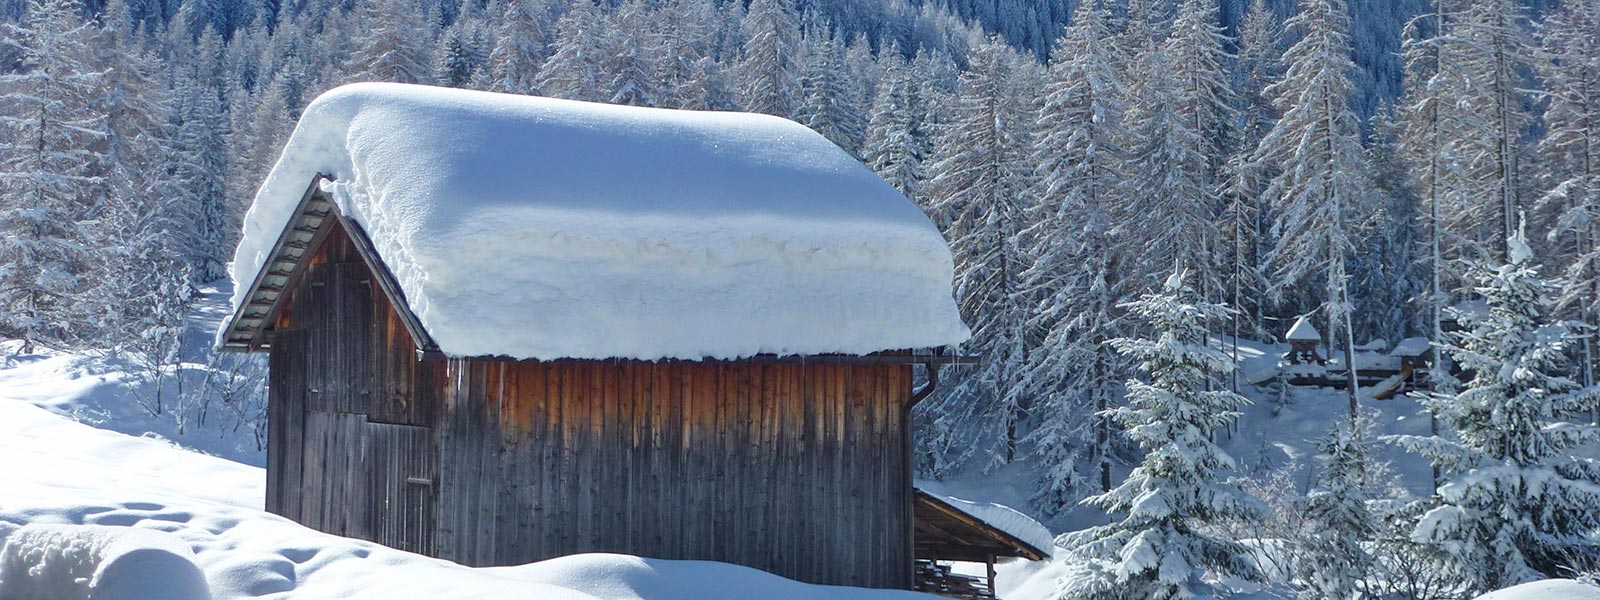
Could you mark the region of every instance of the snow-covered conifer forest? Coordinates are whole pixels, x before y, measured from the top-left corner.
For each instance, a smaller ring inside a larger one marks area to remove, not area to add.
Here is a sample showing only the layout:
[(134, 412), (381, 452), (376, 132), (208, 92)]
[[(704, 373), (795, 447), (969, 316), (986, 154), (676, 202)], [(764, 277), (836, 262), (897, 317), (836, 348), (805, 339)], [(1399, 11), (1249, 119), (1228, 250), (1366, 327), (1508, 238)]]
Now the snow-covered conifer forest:
[[(0, 339), (11, 356), (66, 352), (107, 358), (149, 386), (128, 401), (162, 431), (246, 440), (245, 456), (264, 443), (265, 366), (259, 356), (213, 354), (185, 317), (223, 309), (195, 305), (227, 272), (245, 212), (306, 104), (326, 89), (360, 80), (415, 83), (643, 106), (761, 112), (790, 118), (828, 137), (917, 203), (942, 230), (955, 258), (955, 298), (974, 338), (953, 352), (983, 357), (980, 365), (946, 371), (942, 388), (915, 411), (918, 477), (1015, 505), (1059, 533), (1056, 564), (1012, 572), (1003, 592), (1018, 598), (1252, 597), (1458, 599), (1542, 578), (1600, 578), (1600, 101), (1600, 0), (459, 0), (0, 0)], [(1402, 348), (1430, 348), (1405, 387), (1360, 379), (1361, 368)], [(1301, 317), (1317, 330), (1312, 362), (1283, 366), (1287, 330)]]

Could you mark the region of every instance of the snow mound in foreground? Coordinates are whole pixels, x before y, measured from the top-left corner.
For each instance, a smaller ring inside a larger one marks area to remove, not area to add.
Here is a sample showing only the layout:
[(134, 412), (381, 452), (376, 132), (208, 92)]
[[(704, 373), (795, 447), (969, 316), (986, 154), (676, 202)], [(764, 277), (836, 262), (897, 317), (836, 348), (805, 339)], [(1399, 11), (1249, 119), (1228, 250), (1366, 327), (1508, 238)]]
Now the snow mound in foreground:
[(244, 220), (244, 233), (232, 267), (237, 309), (307, 187), (319, 173), (334, 179), (326, 187), (341, 210), (363, 227), (404, 292), (405, 299), (442, 351), (457, 356), (501, 355), (516, 358), (735, 358), (759, 354), (864, 354), (883, 350), (951, 345), (968, 339), (951, 294), (953, 260), (943, 237), (914, 204), (848, 154), (805, 126), (767, 115), (653, 109), (410, 85), (366, 83), (338, 87), (311, 102)]
[(7, 532), (0, 528), (3, 546), (0, 550), (0, 600), (144, 600), (154, 598), (169, 600), (210, 600), (210, 595), (205, 576), (195, 564), (189, 547), (177, 537), (154, 530), (123, 527), (43, 524), (30, 524)]
[(1522, 584), (1499, 590), (1480, 596), (1476, 600), (1600, 600), (1600, 587), (1569, 579), (1551, 579)]

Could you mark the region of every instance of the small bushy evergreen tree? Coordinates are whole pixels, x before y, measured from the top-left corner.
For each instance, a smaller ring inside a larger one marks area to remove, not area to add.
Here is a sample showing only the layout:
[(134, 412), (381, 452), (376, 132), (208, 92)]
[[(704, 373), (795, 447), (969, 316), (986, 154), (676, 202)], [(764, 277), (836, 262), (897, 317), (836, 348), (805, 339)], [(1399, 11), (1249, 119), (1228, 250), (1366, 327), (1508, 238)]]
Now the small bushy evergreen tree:
[(1580, 385), (1563, 374), (1574, 335), (1569, 323), (1547, 317), (1557, 285), (1539, 276), (1533, 254), (1520, 233), (1507, 241), (1511, 262), (1495, 266), (1473, 263), (1470, 274), (1485, 305), (1480, 309), (1455, 311), (1465, 330), (1453, 335), (1445, 349), (1467, 374), (1460, 392), (1434, 393), (1419, 397), (1448, 427), (1451, 436), (1400, 436), (1394, 440), (1449, 473), (1437, 492), (1437, 505), (1419, 518), (1411, 537), (1444, 559), (1454, 578), (1482, 592), (1556, 575), (1564, 557), (1600, 552), (1594, 533), (1600, 526), (1600, 467), (1574, 454), (1586, 444), (1600, 443), (1600, 428), (1576, 420), (1600, 391)]
[(1112, 346), (1135, 363), (1145, 377), (1128, 381), (1126, 404), (1106, 411), (1147, 454), (1121, 485), (1084, 501), (1117, 517), (1115, 522), (1064, 535), (1057, 541), (1073, 552), (1078, 562), (1061, 582), (1061, 597), (1074, 599), (1129, 598), (1164, 600), (1188, 598), (1207, 591), (1199, 572), (1259, 580), (1258, 571), (1241, 543), (1209, 531), (1207, 525), (1234, 519), (1257, 519), (1265, 507), (1226, 476), (1235, 466), (1234, 461), (1210, 436), (1236, 419), (1248, 400), (1232, 391), (1208, 389), (1208, 378), (1235, 367), (1226, 354), (1206, 344), (1210, 325), (1227, 317), (1227, 307), (1197, 299), (1180, 272), (1171, 275), (1159, 292), (1144, 295), (1123, 307), (1147, 326), (1152, 337), (1115, 339)]

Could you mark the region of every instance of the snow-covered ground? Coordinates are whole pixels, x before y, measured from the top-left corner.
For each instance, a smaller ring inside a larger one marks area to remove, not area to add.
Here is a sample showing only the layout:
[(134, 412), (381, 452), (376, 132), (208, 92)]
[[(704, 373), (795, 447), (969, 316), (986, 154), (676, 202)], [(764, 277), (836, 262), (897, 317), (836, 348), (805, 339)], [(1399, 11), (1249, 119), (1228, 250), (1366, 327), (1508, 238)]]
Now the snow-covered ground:
[(1586, 583), (1567, 579), (1554, 579), (1528, 583), (1496, 591), (1481, 596), (1476, 600), (1600, 600), (1600, 587)]
[[(170, 414), (155, 417), (137, 404), (150, 393), (127, 359), (52, 353), (15, 356), (15, 345), (0, 343), (0, 549), (0, 585), (0, 599), (86, 598), (84, 585), (118, 580), (101, 560), (129, 561), (127, 548), (155, 548), (140, 560), (192, 560), (213, 598), (601, 598), (605, 599), (830, 598), (873, 600), (915, 596), (904, 593), (811, 586), (727, 564), (652, 560), (616, 555), (581, 555), (515, 567), (475, 569), (317, 532), (263, 512), (263, 457), (245, 430), (180, 425)], [(1298, 389), (1280, 397), (1273, 388), (1245, 387), (1255, 402), (1223, 443), (1250, 470), (1306, 464), (1314, 440), (1345, 414), (1345, 398), (1339, 391)], [(1010, 506), (1028, 514), (1035, 474), (1018, 464), (981, 476), (928, 484), (943, 495)], [(1007, 561), (998, 566), (997, 592), (1008, 600), (1053, 599), (1067, 558), (1059, 554), (1052, 562)], [(200, 371), (206, 362), (203, 347), (225, 309), (228, 288), (209, 288), (192, 313), (184, 368)], [(1363, 401), (1389, 432), (1423, 433), (1429, 425), (1419, 406), (1410, 400)], [(1428, 470), (1419, 459), (1382, 447), (1377, 454), (1393, 462), (1403, 484), (1414, 493), (1426, 493)], [(56, 596), (18, 589), (17, 573), (33, 568), (55, 584)], [(1105, 516), (1082, 510), (1045, 522), (1054, 533), (1104, 520)], [(1240, 351), (1247, 369), (1274, 357), (1282, 347), (1247, 343)], [(182, 569), (142, 569), (171, 575), (170, 579), (142, 584), (181, 584)], [(965, 565), (957, 570), (981, 575), (983, 566)], [(1594, 596), (1568, 595), (1558, 600), (1591, 600)], [(1029, 531), (1029, 538), (1041, 538), (1045, 531)], [(1564, 593), (1593, 589), (1567, 586)]]
[[(177, 600), (382, 598), (473, 599), (517, 598), (630, 600), (746, 598), (880, 600), (927, 597), (916, 593), (808, 585), (747, 568), (722, 563), (656, 560), (617, 555), (579, 555), (514, 567), (473, 569), (364, 542), (320, 533), (263, 511), (264, 483), (263, 456), (248, 430), (181, 423), (169, 412), (157, 416), (139, 405), (151, 392), (128, 358), (49, 353), (15, 356), (16, 345), (0, 342), (0, 600), (164, 599)], [(203, 369), (205, 346), (226, 306), (226, 286), (206, 290), (192, 313), (183, 369)]]
[[(719, 563), (651, 560), (619, 555), (580, 555), (515, 567), (473, 569), (364, 542), (319, 533), (263, 511), (264, 471), (258, 467), (185, 449), (165, 439), (129, 435), (70, 419), (48, 408), (95, 406), (95, 394), (123, 382), (117, 374), (91, 374), (90, 359), (60, 355), (20, 359), (0, 376), (0, 519), (0, 598), (86, 598), (92, 581), (122, 581), (124, 585), (162, 583), (182, 573), (172, 568), (150, 569), (142, 577), (93, 579), (102, 546), (111, 548), (129, 532), (164, 532), (177, 542), (166, 558), (191, 551), (214, 599), (448, 598), (649, 599), (680, 598), (841, 598), (865, 600), (923, 597), (912, 593), (806, 585), (747, 568)], [(132, 542), (141, 548), (162, 546), (144, 534)], [(45, 578), (54, 583), (44, 593), (32, 586)], [(106, 526), (83, 529), (53, 526)], [(59, 543), (76, 535), (76, 544)]]

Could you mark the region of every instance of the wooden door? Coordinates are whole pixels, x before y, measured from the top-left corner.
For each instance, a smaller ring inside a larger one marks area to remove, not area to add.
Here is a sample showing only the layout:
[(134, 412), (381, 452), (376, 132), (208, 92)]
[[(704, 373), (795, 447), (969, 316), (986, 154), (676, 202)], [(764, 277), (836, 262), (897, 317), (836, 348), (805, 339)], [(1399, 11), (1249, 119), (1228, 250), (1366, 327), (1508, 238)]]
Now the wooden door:
[(398, 549), (423, 554), (432, 554), (434, 550), (435, 508), (437, 484), (437, 454), (434, 449), (433, 433), (430, 427), (382, 423), (368, 423), (369, 466), (373, 481), (374, 541)]

